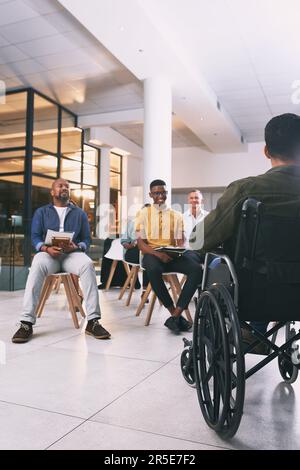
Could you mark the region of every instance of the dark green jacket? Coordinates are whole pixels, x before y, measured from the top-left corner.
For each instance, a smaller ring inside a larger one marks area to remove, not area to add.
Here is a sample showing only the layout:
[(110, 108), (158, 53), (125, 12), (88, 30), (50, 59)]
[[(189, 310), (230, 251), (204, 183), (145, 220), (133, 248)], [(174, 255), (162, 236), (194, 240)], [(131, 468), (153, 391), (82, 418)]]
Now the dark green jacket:
[(294, 165), (287, 165), (273, 168), (264, 174), (254, 177), (250, 177), (238, 180), (229, 185), (222, 196), (218, 201), (216, 209), (210, 212), (203, 221), (196, 226), (191, 236), (190, 242), (191, 248), (202, 253), (212, 250), (236, 236), (240, 221), (242, 204), (249, 197), (257, 198), (267, 206), (272, 204), (272, 212), (279, 213), (282, 209), (282, 203), (300, 203), (300, 166)]

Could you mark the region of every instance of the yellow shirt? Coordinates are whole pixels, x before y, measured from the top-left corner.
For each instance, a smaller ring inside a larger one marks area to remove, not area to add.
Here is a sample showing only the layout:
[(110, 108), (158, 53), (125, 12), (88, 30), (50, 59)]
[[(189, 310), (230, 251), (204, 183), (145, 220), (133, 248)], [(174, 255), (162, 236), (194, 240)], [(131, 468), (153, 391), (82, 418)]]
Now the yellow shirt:
[(151, 205), (150, 207), (145, 207), (136, 215), (135, 228), (141, 238), (146, 239), (150, 247), (154, 248), (164, 246), (176, 246), (176, 240), (183, 238), (183, 216), (178, 212), (164, 206)]

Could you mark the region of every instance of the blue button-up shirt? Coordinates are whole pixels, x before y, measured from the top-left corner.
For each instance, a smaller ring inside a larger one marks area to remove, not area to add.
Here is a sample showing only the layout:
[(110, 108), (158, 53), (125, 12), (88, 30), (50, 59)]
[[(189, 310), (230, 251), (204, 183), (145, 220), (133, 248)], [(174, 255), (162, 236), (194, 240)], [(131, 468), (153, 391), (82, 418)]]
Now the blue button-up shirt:
[[(52, 204), (48, 204), (37, 209), (34, 214), (32, 221), (31, 233), (32, 243), (36, 251), (39, 251), (42, 246), (45, 242), (46, 234), (48, 229), (59, 231), (60, 223), (57, 212)], [(83, 250), (87, 250), (91, 242), (90, 233), (90, 227), (86, 213), (82, 209), (69, 203), (64, 222), (64, 231), (69, 232), (74, 232), (73, 241), (76, 244)]]

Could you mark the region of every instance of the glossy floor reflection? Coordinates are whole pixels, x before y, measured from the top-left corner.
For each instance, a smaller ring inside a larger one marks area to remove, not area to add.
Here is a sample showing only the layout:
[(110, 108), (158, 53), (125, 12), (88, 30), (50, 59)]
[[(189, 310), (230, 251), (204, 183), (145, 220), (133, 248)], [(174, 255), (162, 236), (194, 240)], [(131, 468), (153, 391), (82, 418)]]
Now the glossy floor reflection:
[[(25, 345), (12, 344), (10, 339), (15, 330), (24, 292), (0, 293), (0, 449), (7, 449), (169, 449), (173, 450), (236, 449), (300, 449), (300, 380), (291, 386), (282, 382), (276, 361), (249, 379), (247, 383), (244, 413), (240, 428), (235, 438), (230, 441), (224, 441), (208, 428), (201, 416), (195, 389), (188, 386), (182, 378), (179, 363), (180, 354), (183, 347), (182, 336), (173, 336), (163, 325), (167, 315), (163, 308), (157, 306), (153, 314), (153, 320), (149, 327), (143, 326), (145, 312), (137, 319), (134, 314), (141, 293), (135, 292), (131, 307), (124, 307), (125, 302), (117, 300), (119, 289), (113, 289), (107, 293), (99, 292), (103, 317), (102, 323), (112, 334), (111, 340), (101, 341), (85, 335), (83, 323), (80, 330), (75, 330), (66, 307), (66, 301), (63, 291), (50, 297), (43, 315), (35, 327), (33, 339)], [(248, 363), (254, 363), (256, 356), (247, 358)]]

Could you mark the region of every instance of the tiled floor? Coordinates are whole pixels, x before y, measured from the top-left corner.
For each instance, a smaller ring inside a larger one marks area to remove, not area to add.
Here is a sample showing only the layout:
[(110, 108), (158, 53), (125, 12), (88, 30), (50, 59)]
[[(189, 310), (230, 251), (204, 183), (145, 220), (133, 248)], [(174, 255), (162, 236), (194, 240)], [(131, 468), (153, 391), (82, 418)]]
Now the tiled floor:
[[(156, 307), (151, 325), (147, 328), (143, 326), (144, 314), (136, 319), (134, 312), (139, 300), (139, 292), (135, 293), (131, 307), (124, 307), (124, 302), (116, 300), (120, 291), (113, 289), (107, 293), (100, 292), (103, 324), (112, 334), (111, 340), (103, 341), (84, 335), (84, 324), (80, 330), (75, 330), (67, 311), (63, 291), (49, 299), (44, 313), (34, 329), (34, 337), (29, 343), (22, 345), (11, 344), (10, 338), (15, 330), (24, 292), (0, 293), (0, 376), (0, 449), (7, 449), (160, 449), (185, 450), (204, 449), (300, 449), (300, 380), (291, 387), (281, 381), (276, 361), (247, 381), (244, 414), (240, 428), (235, 438), (228, 442), (222, 440), (207, 427), (200, 412), (195, 389), (188, 386), (182, 378), (179, 363), (179, 359), (183, 344), (182, 337), (173, 335), (162, 325), (167, 316), (163, 308)], [(256, 356), (251, 356), (249, 361), (254, 362)], [(3, 349), (6, 353), (6, 362), (3, 354)]]

